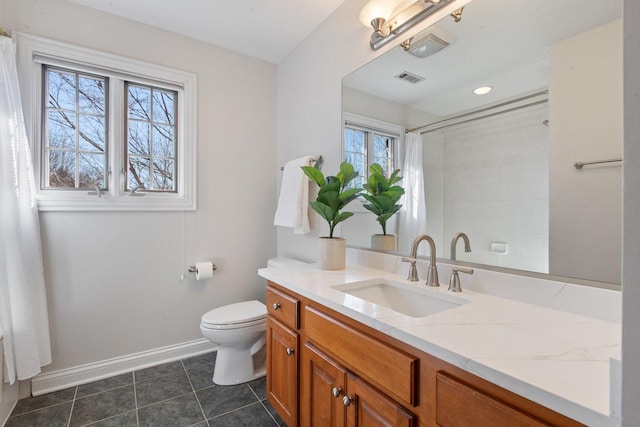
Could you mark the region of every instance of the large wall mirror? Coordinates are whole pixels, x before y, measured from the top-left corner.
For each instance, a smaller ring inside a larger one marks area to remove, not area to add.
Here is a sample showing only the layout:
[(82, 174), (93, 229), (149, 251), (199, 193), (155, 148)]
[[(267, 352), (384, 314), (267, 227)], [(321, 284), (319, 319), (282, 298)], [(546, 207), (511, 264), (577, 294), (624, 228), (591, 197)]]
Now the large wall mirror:
[[(469, 236), (472, 252), (465, 252), (461, 241), (455, 257), (459, 261), (613, 284), (620, 284), (621, 257), (622, 155), (622, 0), (549, 0), (474, 0), (464, 8), (459, 23), (449, 16), (417, 35), (409, 43), (393, 48), (343, 79), (343, 113), (352, 123), (360, 120), (371, 127), (413, 129), (412, 134), (398, 133), (397, 166), (422, 175), (424, 207), (419, 216), (427, 221), (419, 231), (431, 235), (436, 242), (438, 258), (452, 258), (451, 240), (458, 231)], [(352, 246), (369, 247), (371, 234), (381, 232), (372, 214), (356, 207), (356, 216), (343, 225), (343, 235)], [(398, 252), (406, 255), (417, 232), (401, 211), (387, 228), (398, 235)], [(419, 159), (404, 157), (410, 139), (419, 144), (422, 152)], [(480, 95), (473, 93), (479, 87), (491, 87), (490, 92)]]

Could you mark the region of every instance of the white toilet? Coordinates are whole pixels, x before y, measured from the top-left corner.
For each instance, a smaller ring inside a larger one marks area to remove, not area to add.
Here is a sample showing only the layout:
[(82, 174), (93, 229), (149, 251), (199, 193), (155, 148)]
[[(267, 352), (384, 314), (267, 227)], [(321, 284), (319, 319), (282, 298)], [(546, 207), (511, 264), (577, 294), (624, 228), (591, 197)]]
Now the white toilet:
[(203, 336), (217, 345), (217, 354), (213, 377), (213, 383), (221, 385), (232, 385), (250, 381), (265, 375), (266, 369), (264, 346), (266, 342), (266, 306), (261, 302), (253, 300), (228, 305), (211, 310), (202, 316), (200, 328)]

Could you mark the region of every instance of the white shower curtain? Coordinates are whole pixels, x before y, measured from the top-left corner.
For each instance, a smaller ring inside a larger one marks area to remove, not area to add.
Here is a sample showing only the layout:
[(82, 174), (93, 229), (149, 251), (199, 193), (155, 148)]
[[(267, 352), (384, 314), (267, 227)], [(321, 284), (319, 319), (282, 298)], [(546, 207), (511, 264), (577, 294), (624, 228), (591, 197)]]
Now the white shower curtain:
[(11, 383), (32, 377), (40, 372), (42, 366), (51, 362), (50, 342), (37, 204), (35, 196), (35, 184), (19, 92), (15, 56), (15, 48), (11, 39), (0, 36), (0, 229), (0, 330), (3, 336), (6, 368), (5, 379)]
[(426, 203), (426, 197), (424, 187), (424, 180), (422, 151), (422, 138), (420, 134), (415, 132), (405, 134), (405, 153), (402, 174), (403, 179), (402, 184), (405, 190), (405, 194), (403, 199), (399, 217), (399, 230), (398, 247), (401, 252), (409, 252), (412, 243), (416, 236), (427, 232)]

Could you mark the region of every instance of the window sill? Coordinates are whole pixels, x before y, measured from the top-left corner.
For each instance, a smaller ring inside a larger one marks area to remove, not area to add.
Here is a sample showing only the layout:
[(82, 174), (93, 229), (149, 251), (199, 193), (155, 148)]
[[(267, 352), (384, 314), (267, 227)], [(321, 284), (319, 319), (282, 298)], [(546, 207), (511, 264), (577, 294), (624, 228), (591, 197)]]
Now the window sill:
[(100, 197), (95, 196), (77, 195), (62, 196), (58, 195), (54, 196), (42, 195), (38, 195), (38, 205), (39, 211), (196, 211), (196, 200), (182, 198), (178, 195), (156, 195), (145, 192), (144, 196), (131, 196), (113, 197), (108, 194), (104, 194)]

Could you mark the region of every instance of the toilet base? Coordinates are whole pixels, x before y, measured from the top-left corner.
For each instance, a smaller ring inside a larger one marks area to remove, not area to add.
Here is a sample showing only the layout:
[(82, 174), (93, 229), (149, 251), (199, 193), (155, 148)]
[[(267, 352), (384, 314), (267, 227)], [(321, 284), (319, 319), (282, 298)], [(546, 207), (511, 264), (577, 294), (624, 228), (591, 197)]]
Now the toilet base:
[(262, 377), (266, 375), (266, 347), (264, 345), (253, 354), (245, 349), (223, 348), (218, 349), (213, 376), (213, 382), (218, 385), (233, 385), (248, 382)]

